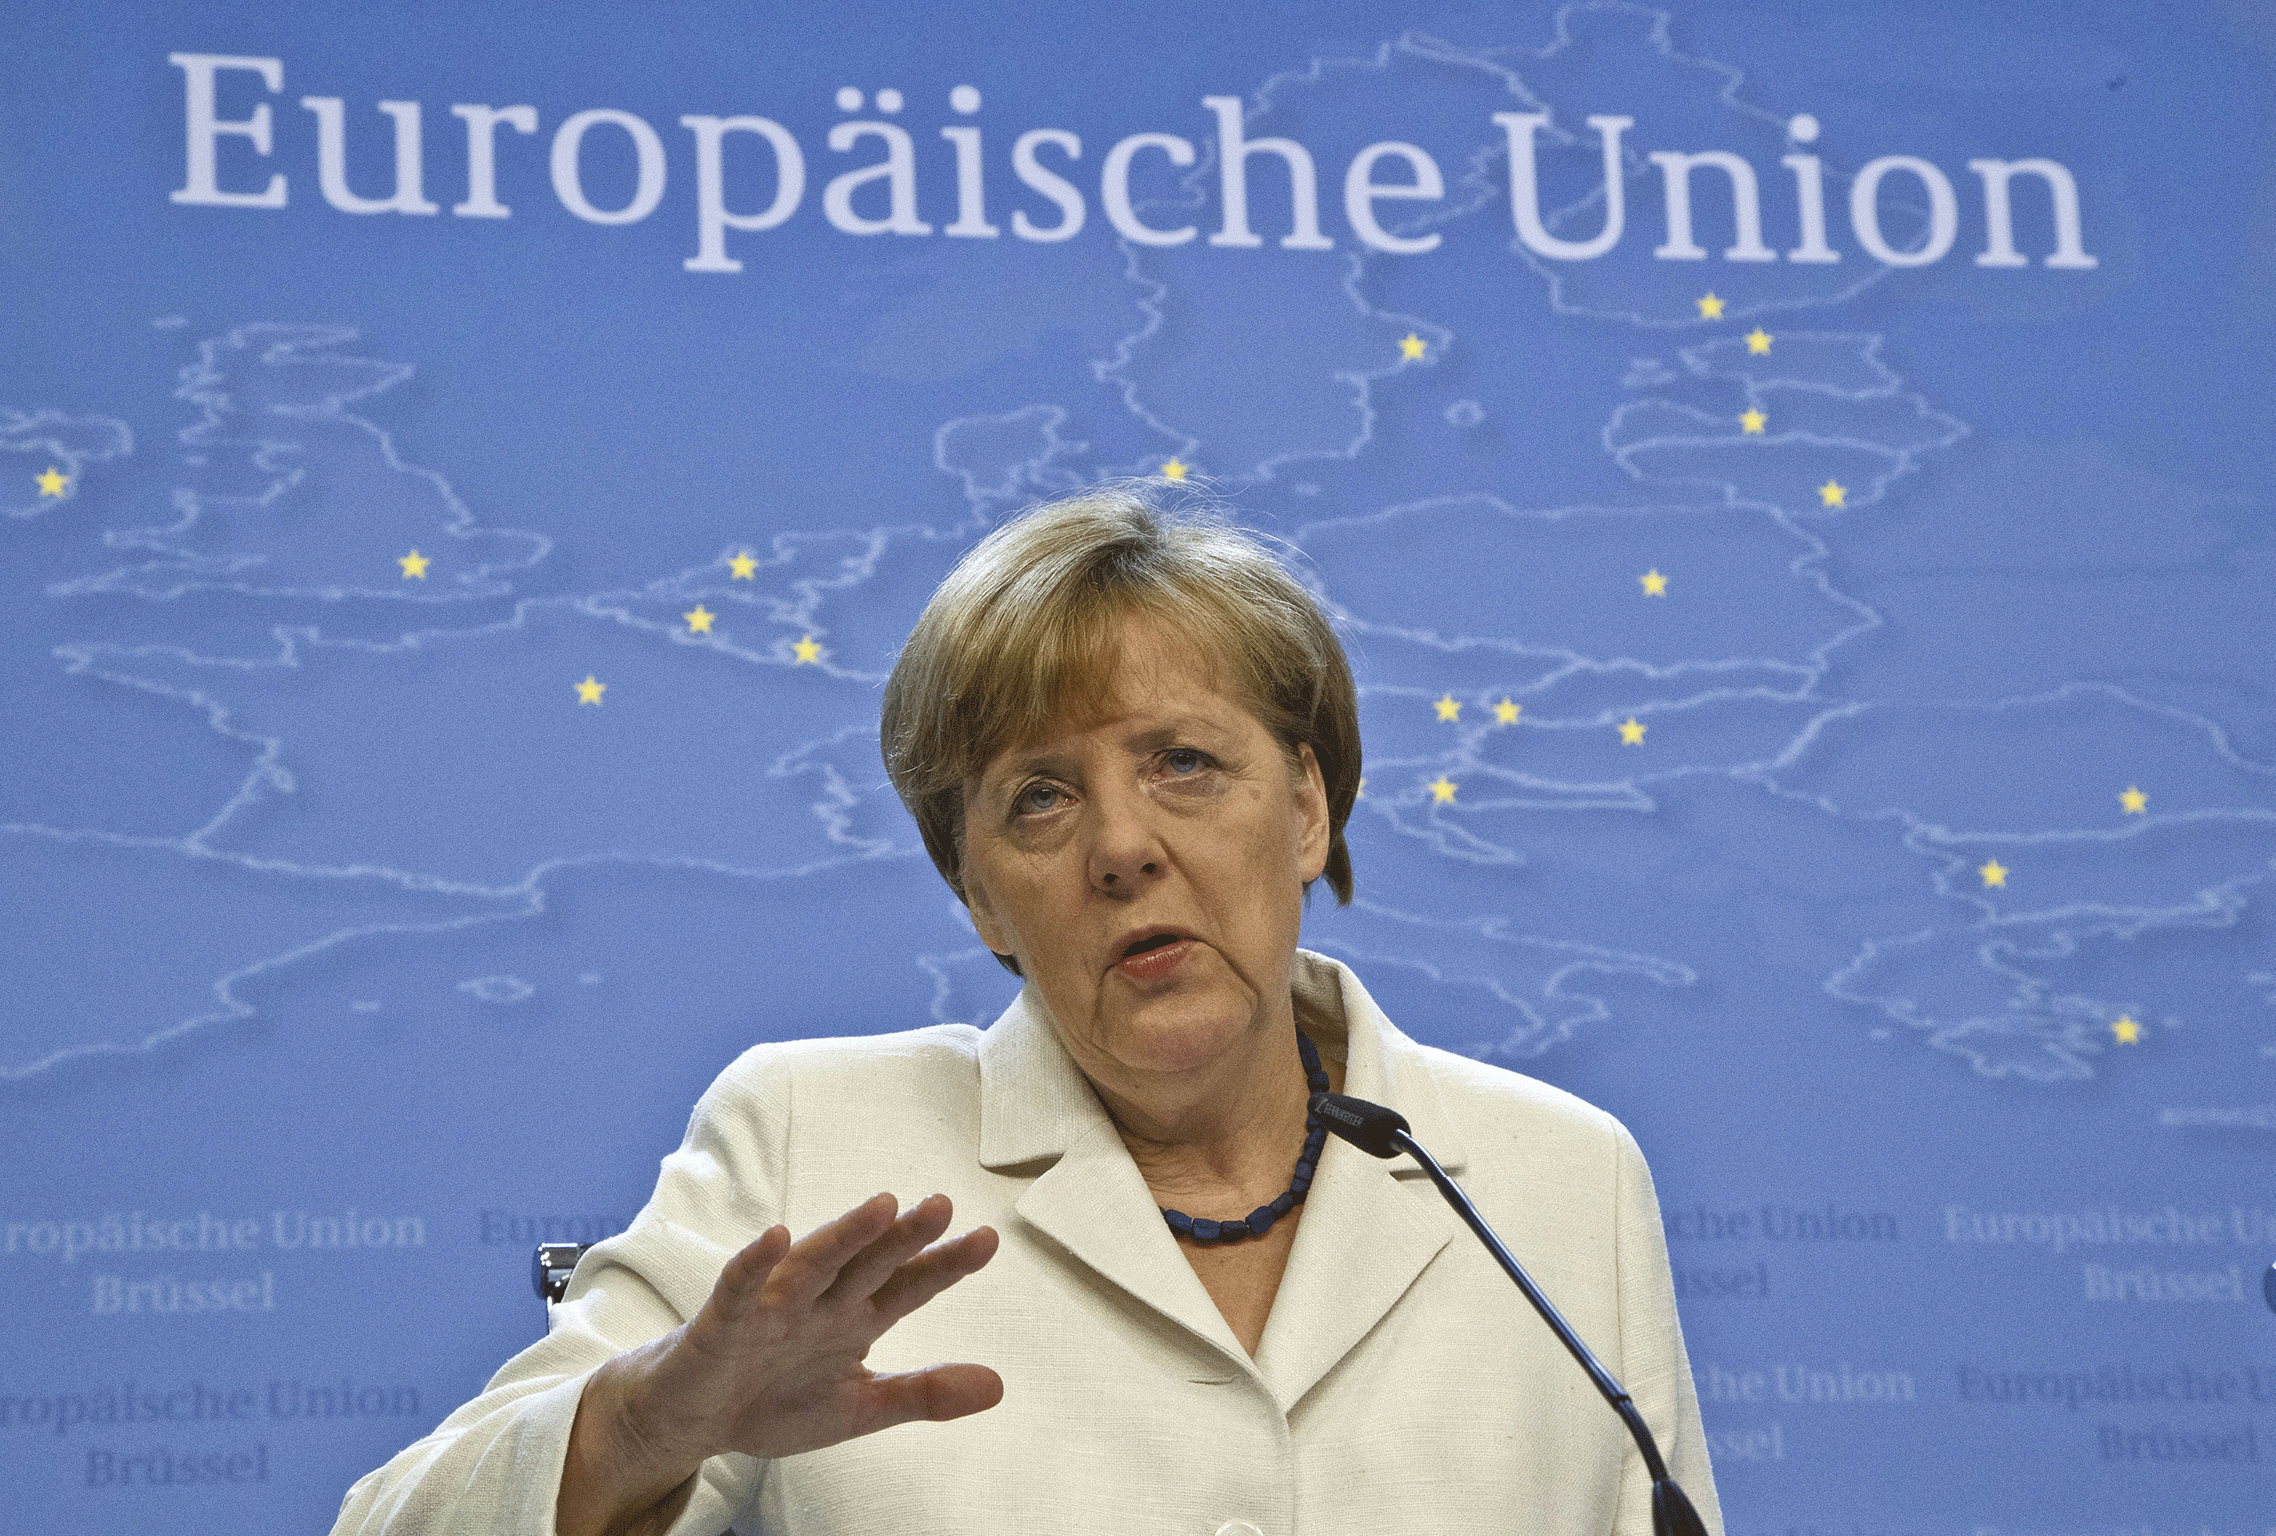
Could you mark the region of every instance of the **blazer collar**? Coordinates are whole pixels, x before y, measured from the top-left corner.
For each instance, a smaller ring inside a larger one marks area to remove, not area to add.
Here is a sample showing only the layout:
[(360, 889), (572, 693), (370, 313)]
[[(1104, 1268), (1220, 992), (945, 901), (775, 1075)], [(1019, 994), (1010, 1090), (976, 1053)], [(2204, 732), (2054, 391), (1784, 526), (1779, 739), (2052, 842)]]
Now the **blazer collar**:
[[(1444, 1106), (1422, 1048), (1392, 1025), (1349, 967), (1330, 958), (1299, 949), (1292, 987), (1301, 1016), (1325, 1054), (1341, 1056), (1345, 1064), (1343, 1093), (1394, 1108), (1408, 1119), (1414, 1137), (1451, 1173), (1467, 1165), (1465, 1149)], [(1420, 1165), (1404, 1154), (1390, 1163), (1391, 1170), (1422, 1177)]]
[(1039, 1005), (1025, 988), (981, 1039), (981, 1164), (994, 1170), (1051, 1159), (1015, 1203), (1016, 1214), (1103, 1279), (1245, 1368), (1249, 1359), (1180, 1250), (1104, 1106), (1064, 1048)]
[[(1378, 1160), (1331, 1135), (1300, 1222), (1291, 1255), (1254, 1362), (1284, 1412), (1289, 1411), (1379, 1323), (1459, 1230), (1458, 1222), (1412, 1157)], [(1344, 1093), (1394, 1108), (1406, 1117), (1416, 1140), (1453, 1173), (1466, 1166), (1466, 1153), (1441, 1100), (1421, 1048), (1392, 1025), (1347, 966), (1301, 950), (1294, 987), (1300, 1009), (1325, 1031), (1339, 1021), (1343, 1027)]]
[(1103, 1126), (1111, 1132), (1112, 1123), (1091, 1086), (1057, 1038), (1053, 1025), (1024, 986), (1009, 1006), (981, 1036), (978, 1053), (981, 1083), (980, 1163), (986, 1168), (999, 1169), (1061, 1155)]
[[(980, 1162), (991, 1169), (1052, 1160), (1017, 1201), (1018, 1214), (1096, 1273), (1263, 1381), (1286, 1412), (1376, 1324), (1456, 1231), (1454, 1220), (1411, 1158), (1380, 1162), (1331, 1137), (1298, 1226), (1295, 1245), (1256, 1358), (1243, 1351), (1158, 1214), (1158, 1208), (1100, 1101), (1062, 1046), (1048, 1018), (1025, 990), (982, 1037)], [(1440, 1100), (1420, 1048), (1392, 1026), (1347, 967), (1299, 949), (1293, 985), (1301, 1021), (1325, 1054), (1344, 1058), (1346, 1092), (1392, 1106), (1407, 1116), (1416, 1136), (1450, 1171), (1463, 1167), (1466, 1155)]]

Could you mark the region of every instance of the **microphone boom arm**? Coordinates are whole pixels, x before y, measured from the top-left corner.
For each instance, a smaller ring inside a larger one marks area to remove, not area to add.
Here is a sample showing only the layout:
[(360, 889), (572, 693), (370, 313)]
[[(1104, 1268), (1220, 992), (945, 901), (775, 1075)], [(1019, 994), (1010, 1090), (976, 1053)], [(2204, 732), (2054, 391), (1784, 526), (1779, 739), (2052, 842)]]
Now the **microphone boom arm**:
[(1654, 1440), (1628, 1393), (1585, 1345), (1451, 1177), (1404, 1129), (1390, 1133), (1391, 1144), (1415, 1158), (1442, 1194), (1520, 1288), (1540, 1316), (1589, 1375), (1596, 1388), (1627, 1425), (1643, 1457), (1650, 1476), (1655, 1483), (1667, 1480), (1668, 1472)]
[(1384, 1160), (1403, 1152), (1415, 1159), (1441, 1193), (1516, 1284), (1627, 1427), (1651, 1478), (1651, 1510), (1654, 1536), (1707, 1536), (1704, 1522), (1668, 1470), (1655, 1441), (1630, 1395), (1585, 1345), (1495, 1233), (1456, 1182), (1412, 1136), (1404, 1117), (1380, 1105), (1324, 1091), (1312, 1094), (1311, 1107), (1328, 1129), (1368, 1154)]

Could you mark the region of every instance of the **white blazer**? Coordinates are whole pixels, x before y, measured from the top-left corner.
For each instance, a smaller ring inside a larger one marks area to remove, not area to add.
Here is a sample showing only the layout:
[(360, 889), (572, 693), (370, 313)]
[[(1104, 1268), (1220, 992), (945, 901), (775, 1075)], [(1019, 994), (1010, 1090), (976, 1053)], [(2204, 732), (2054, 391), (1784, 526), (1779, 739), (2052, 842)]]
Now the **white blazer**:
[[(1441, 1536), (1455, 1532), (1650, 1536), (1648, 1481), (1622, 1423), (1409, 1157), (1384, 1163), (1330, 1139), (1256, 1357), (1242, 1350), (1181, 1252), (1102, 1105), (1025, 992), (987, 1032), (956, 1024), (879, 1037), (793, 1041), (753, 1047), (708, 1089), (634, 1225), (585, 1255), (548, 1336), (507, 1363), (481, 1395), (348, 1492), (335, 1532), (549, 1536), (568, 1437), (586, 1376), (608, 1357), (674, 1328), (701, 1307), (727, 1258), (776, 1221), (800, 1235), (879, 1191), (952, 1196), (957, 1230), (993, 1224), (1003, 1239), (995, 1260), (884, 1335), (868, 1362), (882, 1372), (959, 1359), (993, 1366), (1006, 1384), (998, 1407), (949, 1424), (914, 1424), (773, 1462), (732, 1454), (711, 1459), (673, 1535), (877, 1533), (1236, 1536)], [(1345, 966), (1299, 950), (1295, 991), (1308, 1034), (1345, 1064), (1346, 1091), (1399, 1109), (1634, 1400), (1711, 1532), (1722, 1531), (1652, 1184), (1635, 1142), (1611, 1116), (1538, 1081), (1413, 1042), (1394, 1028)]]

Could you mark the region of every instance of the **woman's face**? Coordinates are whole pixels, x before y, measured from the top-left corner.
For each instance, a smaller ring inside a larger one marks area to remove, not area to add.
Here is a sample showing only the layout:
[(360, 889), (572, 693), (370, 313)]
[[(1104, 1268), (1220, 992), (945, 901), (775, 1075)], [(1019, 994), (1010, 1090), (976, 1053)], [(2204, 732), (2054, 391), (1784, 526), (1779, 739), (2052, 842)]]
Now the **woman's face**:
[(1214, 689), (1190, 647), (1154, 621), (1132, 618), (1122, 629), (1117, 691), (1090, 724), (1061, 724), (1003, 753), (966, 786), (963, 875), (974, 923), (991, 949), (1015, 956), (1078, 1065), (1103, 1089), (1138, 1090), (1183, 1076), (1188, 1084), (1291, 1013), (1289, 986), (1305, 883), (1321, 874), (1330, 842), (1325, 790), (1309, 747), (1297, 767), (1243, 703)]

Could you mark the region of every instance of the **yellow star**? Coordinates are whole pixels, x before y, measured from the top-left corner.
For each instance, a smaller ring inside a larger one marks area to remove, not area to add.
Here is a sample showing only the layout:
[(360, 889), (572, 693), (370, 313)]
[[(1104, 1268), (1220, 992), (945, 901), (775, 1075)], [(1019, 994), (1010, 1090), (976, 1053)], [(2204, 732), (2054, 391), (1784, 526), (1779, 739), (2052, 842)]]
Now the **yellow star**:
[(1648, 727), (1631, 717), (1619, 727), (1622, 743), (1626, 745), (1642, 745)]
[(1453, 722), (1458, 720), (1461, 705), (1448, 694), (1435, 702), (1437, 719), (1442, 722)]
[(2009, 870), (1994, 858), (1978, 869), (1985, 888), (2004, 888)]
[(1749, 353), (1755, 355), (1765, 355), (1771, 352), (1773, 337), (1758, 325), (1745, 339)]
[(576, 686), (580, 705), (600, 705), (607, 685), (599, 682), (591, 673), (588, 677)]
[(1421, 359), (1426, 354), (1426, 345), (1417, 334), (1411, 332), (1399, 342), (1403, 358), (1407, 360)]
[(2147, 794), (2137, 788), (2131, 786), (2119, 795), (2125, 814), (2146, 814)]
[(2123, 1013), (2110, 1027), (2117, 1042), (2124, 1044), (2135, 1044), (2139, 1042), (2141, 1031), (2141, 1025)]
[(756, 560), (746, 551), (740, 551), (728, 561), (731, 571), (731, 579), (755, 580)]
[(710, 634), (715, 615), (706, 610), (700, 602), (695, 609), (682, 615), (688, 624), (691, 633)]
[(806, 635), (793, 645), (796, 664), (818, 664), (823, 649), (810, 635)]
[(1818, 489), (1822, 506), (1828, 508), (1844, 507), (1847, 489), (1829, 476), (1828, 481)]
[(1710, 320), (1722, 318), (1726, 302), (1710, 292), (1696, 301), (1700, 318)]
[(45, 497), (62, 497), (70, 482), (70, 477), (64, 475), (51, 465), (44, 473), (36, 477), (40, 496)]
[(1189, 467), (1174, 457), (1161, 466), (1160, 472), (1163, 478), (1173, 481), (1181, 481), (1186, 477)]
[(1646, 595), (1661, 597), (1666, 596), (1667, 578), (1657, 571), (1655, 567), (1639, 578)]
[(396, 558), (402, 569), (402, 579), (425, 579), (432, 557), (423, 556), (415, 547), (405, 556)]
[(1510, 725), (1516, 723), (1521, 713), (1521, 707), (1506, 696), (1495, 708), (1496, 720), (1503, 725)]
[(1758, 408), (1751, 406), (1739, 419), (1744, 433), (1751, 434), (1763, 434), (1767, 418)]
[(1433, 803), (1452, 803), (1455, 799), (1457, 785), (1442, 774), (1428, 786), (1434, 797)]

